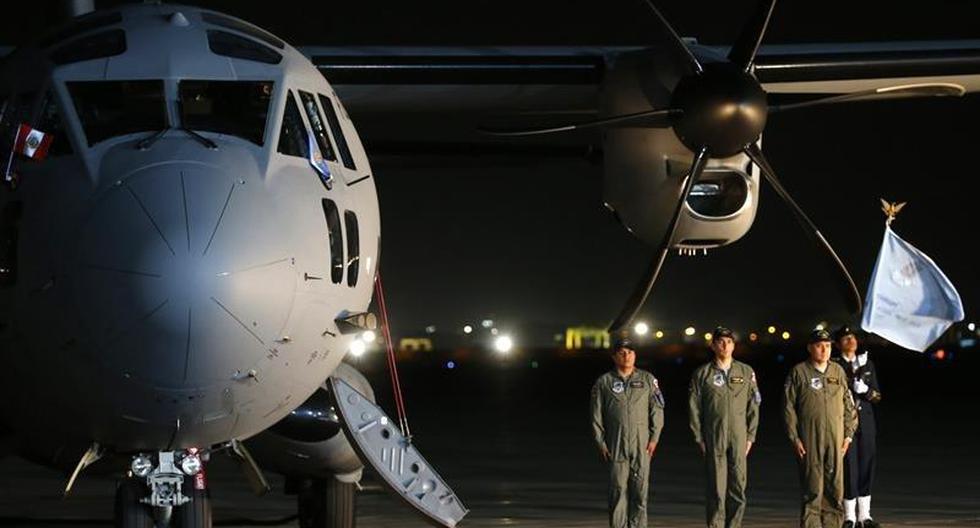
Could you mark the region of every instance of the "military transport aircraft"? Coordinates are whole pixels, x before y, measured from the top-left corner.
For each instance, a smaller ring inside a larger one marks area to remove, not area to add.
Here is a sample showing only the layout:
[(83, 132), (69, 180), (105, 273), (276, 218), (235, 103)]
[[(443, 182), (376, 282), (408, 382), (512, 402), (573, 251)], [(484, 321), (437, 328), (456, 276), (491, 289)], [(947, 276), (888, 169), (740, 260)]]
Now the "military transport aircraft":
[[(666, 41), (647, 48), (436, 49), (296, 48), (250, 23), (206, 9), (168, 4), (135, 4), (85, 14), (10, 53), (0, 66), (0, 138), (4, 180), (0, 200), (0, 339), (6, 368), (0, 370), (0, 431), (10, 430), (18, 454), (71, 473), (66, 492), (78, 476), (103, 472), (117, 476), (116, 525), (211, 527), (205, 463), (218, 451), (233, 452), (260, 490), (263, 469), (282, 473), (297, 493), (302, 526), (352, 526), (354, 489), (364, 463), (372, 466), (396, 494), (434, 523), (452, 527), (467, 513), (465, 507), (377, 405), (366, 379), (342, 361), (353, 338), (373, 324), (369, 309), (379, 258), (380, 220), (373, 174), (348, 109), (365, 134), (399, 134), (390, 117), (401, 111), (439, 113), (465, 108), (551, 120), (538, 126), (486, 126), (486, 133), (518, 137), (597, 127), (604, 131), (605, 201), (634, 235), (658, 245), (653, 264), (613, 326), (624, 326), (643, 302), (669, 249), (699, 250), (734, 242), (748, 231), (758, 205), (759, 168), (824, 250), (854, 303), (860, 304), (846, 270), (822, 236), (783, 190), (758, 146), (768, 113), (848, 100), (960, 94), (980, 88), (980, 42), (759, 48), (774, 2), (767, 0), (758, 9), (731, 50), (707, 47), (680, 38), (650, 5)], [(813, 99), (770, 105), (767, 94), (812, 94)], [(570, 111), (593, 116), (580, 122), (555, 122)], [(473, 128), (474, 141), (489, 140)]]

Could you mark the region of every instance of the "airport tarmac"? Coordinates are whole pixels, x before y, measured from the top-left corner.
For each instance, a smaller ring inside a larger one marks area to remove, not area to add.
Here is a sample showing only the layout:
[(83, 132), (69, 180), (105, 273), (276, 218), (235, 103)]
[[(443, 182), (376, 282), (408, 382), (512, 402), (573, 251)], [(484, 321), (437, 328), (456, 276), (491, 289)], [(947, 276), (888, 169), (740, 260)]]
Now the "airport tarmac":
[[(462, 527), (598, 527), (606, 525), (605, 471), (592, 444), (588, 427), (587, 400), (592, 380), (606, 369), (605, 358), (582, 359), (546, 354), (536, 357), (518, 354), (502, 363), (461, 359), (452, 370), (441, 360), (405, 362), (402, 366), (402, 384), (415, 443), (471, 510)], [(980, 389), (975, 377), (979, 361), (963, 351), (947, 364), (939, 364), (909, 352), (890, 349), (875, 353), (885, 397), (879, 409), (879, 467), (872, 512), (883, 525), (927, 528), (980, 526), (980, 459), (976, 405)], [(659, 378), (666, 392), (668, 408), (665, 431), (652, 465), (650, 526), (677, 527), (703, 526), (703, 469), (687, 428), (685, 397), (688, 376), (697, 361), (659, 358), (655, 363), (640, 358)], [(15, 458), (0, 459), (0, 524), (7, 526), (111, 526), (113, 481), (82, 477), (70, 499), (61, 499), (64, 476)], [(746, 359), (756, 365), (765, 392), (759, 439), (750, 458), (749, 502), (745, 527), (796, 527), (798, 486), (794, 459), (781, 429), (779, 408), (782, 375), (798, 357), (790, 353), (778, 363), (769, 352)], [(263, 498), (254, 498), (233, 464), (219, 457), (209, 467), (216, 522), (223, 526), (296, 526), (294, 499), (282, 493), (282, 480), (269, 475), (275, 489)], [(428, 526), (411, 511), (381, 489), (373, 477), (366, 477), (358, 505), (358, 525), (367, 528)], [(388, 410), (392, 408), (383, 361), (369, 360), (361, 364)]]

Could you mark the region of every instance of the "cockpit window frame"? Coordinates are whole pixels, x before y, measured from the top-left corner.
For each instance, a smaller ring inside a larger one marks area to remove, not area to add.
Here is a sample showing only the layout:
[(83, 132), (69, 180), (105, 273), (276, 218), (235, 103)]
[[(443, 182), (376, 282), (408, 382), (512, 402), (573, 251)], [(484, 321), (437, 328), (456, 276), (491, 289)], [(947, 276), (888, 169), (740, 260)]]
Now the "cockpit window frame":
[[(305, 160), (309, 160), (309, 130), (303, 119), (303, 112), (300, 108), (291, 89), (285, 91), (283, 106), (282, 116), (280, 120), (279, 135), (276, 150), (281, 155), (300, 158)], [(298, 121), (298, 127), (301, 132), (301, 143), (297, 145), (299, 148), (299, 153), (287, 152), (283, 150), (284, 135), (286, 127), (286, 120), (291, 108), (295, 110)]]
[(351, 170), (357, 170), (355, 162), (340, 121), (338, 114), (331, 98), (319, 93), (318, 98), (323, 110), (326, 114), (327, 122), (337, 148), (338, 153), (344, 167)]
[(323, 114), (317, 102), (316, 97), (313, 93), (298, 89), (299, 98), (300, 105), (305, 112), (310, 129), (324, 159), (333, 162), (337, 161), (336, 150)]

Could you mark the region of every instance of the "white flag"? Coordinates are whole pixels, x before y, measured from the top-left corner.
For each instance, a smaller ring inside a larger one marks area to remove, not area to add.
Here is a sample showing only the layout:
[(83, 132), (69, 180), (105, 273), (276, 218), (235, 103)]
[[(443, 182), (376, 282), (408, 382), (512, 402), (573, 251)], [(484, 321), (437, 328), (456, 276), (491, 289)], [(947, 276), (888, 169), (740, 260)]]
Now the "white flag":
[(883, 242), (872, 276), (865, 302), (862, 324), (864, 330), (875, 333), (902, 347), (923, 352), (934, 342), (954, 323), (964, 319), (964, 311), (961, 299), (954, 286), (933, 261), (927, 256), (898, 236), (886, 225)]

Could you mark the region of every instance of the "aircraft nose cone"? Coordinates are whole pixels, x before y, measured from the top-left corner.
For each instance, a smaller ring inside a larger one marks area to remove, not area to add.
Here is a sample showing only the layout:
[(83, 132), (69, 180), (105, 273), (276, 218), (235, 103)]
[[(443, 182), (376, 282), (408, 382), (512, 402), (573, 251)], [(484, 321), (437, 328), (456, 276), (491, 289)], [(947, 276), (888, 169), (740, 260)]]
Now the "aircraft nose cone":
[(174, 163), (143, 168), (99, 195), (78, 235), (79, 248), (73, 287), (78, 318), (97, 357), (110, 372), (162, 389), (188, 390), (231, 379), (237, 371), (248, 372), (267, 352), (268, 344), (284, 325), (295, 295), (296, 276), (285, 242), (284, 232), (272, 204), (265, 200), (260, 185), (239, 179), (216, 167)]

